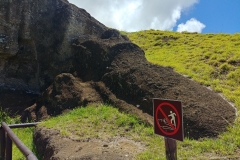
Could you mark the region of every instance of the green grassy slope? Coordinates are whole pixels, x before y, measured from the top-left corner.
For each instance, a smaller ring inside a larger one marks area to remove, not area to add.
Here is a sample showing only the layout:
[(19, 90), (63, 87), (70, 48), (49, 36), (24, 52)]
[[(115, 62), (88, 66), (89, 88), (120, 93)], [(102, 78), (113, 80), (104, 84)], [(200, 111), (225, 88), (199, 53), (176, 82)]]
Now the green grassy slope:
[(202, 84), (209, 86), (218, 92), (223, 93), (226, 98), (236, 104), (236, 105), (240, 110), (240, 39), (240, 34), (203, 34), (183, 32), (183, 33), (155, 30), (146, 30), (148, 31), (143, 31), (131, 33), (125, 33), (132, 41), (143, 49), (149, 62), (164, 66), (169, 66), (173, 68), (178, 72), (188, 76)]
[[(145, 52), (146, 57), (149, 62), (159, 65), (172, 67), (175, 71), (188, 76), (201, 84), (211, 87), (214, 91), (221, 93), (230, 101), (234, 103), (238, 110), (238, 114), (239, 116), (240, 104), (240, 34), (207, 34), (189, 33), (185, 32), (181, 33), (155, 30), (146, 30), (148, 31), (143, 31), (131, 33), (125, 33), (131, 40), (142, 48)], [(202, 155), (206, 155), (209, 151), (217, 155), (235, 155), (236, 157), (240, 157), (240, 137), (240, 117), (238, 116), (234, 124), (228, 128), (228, 132), (221, 135), (216, 139), (205, 139), (201, 142), (197, 141), (190, 141), (190, 146), (194, 144), (204, 144), (205, 149), (202, 150)], [(208, 150), (211, 146), (215, 148), (214, 146), (222, 146), (222, 149), (218, 149)], [(186, 147), (194, 152), (193, 147)], [(197, 158), (202, 159), (200, 154)]]

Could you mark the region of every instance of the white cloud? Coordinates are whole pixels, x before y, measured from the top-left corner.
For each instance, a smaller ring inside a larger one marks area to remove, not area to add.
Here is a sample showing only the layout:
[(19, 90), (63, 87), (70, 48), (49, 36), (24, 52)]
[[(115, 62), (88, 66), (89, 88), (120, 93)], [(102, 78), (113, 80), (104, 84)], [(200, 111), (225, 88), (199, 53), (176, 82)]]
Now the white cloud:
[(184, 24), (182, 23), (178, 25), (177, 32), (181, 32), (185, 31), (192, 32), (196, 32), (201, 33), (204, 28), (206, 27), (205, 25), (194, 18), (192, 18), (189, 20)]
[(127, 31), (135, 31), (149, 29), (172, 30), (175, 25), (176, 27), (177, 20), (179, 20), (181, 16), (181, 12), (186, 9), (194, 5), (199, 0), (139, 0), (69, 0), (69, 2), (74, 4), (81, 8), (83, 8), (99, 21), (109, 27)]

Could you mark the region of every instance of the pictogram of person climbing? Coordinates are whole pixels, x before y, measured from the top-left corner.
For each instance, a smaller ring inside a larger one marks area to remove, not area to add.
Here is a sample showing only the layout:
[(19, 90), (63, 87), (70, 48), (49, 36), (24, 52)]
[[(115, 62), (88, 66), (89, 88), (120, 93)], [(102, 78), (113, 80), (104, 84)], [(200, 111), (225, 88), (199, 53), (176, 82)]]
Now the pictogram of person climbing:
[(176, 128), (176, 120), (175, 119), (176, 113), (175, 113), (171, 111), (170, 110), (170, 115), (169, 113), (168, 117), (171, 117), (170, 121), (175, 128)]

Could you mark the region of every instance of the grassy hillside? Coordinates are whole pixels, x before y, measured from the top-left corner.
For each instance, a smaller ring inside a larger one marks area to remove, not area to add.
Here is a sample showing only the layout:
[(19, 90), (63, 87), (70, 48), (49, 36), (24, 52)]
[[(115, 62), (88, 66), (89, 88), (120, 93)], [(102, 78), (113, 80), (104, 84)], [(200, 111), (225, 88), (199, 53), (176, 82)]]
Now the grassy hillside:
[(236, 106), (240, 109), (240, 48), (240, 34), (203, 34), (183, 32), (184, 33), (154, 30), (146, 30), (148, 31), (143, 31), (131, 33), (126, 33), (129, 38), (143, 49), (149, 62), (160, 65), (172, 67), (178, 72), (188, 76), (202, 84), (209, 86), (218, 92), (223, 93), (226, 98), (236, 104)]
[[(176, 71), (185, 75), (204, 85), (209, 86), (215, 91), (221, 93), (230, 101), (234, 103), (238, 110), (238, 115), (239, 115), (240, 105), (240, 38), (240, 34), (203, 34), (183, 32), (182, 33), (154, 30), (146, 30), (148, 31), (143, 31), (131, 33), (125, 33), (133, 42), (141, 47), (145, 52), (146, 57), (149, 62), (159, 65), (172, 67)], [(215, 140), (214, 140), (204, 147), (210, 145), (216, 145), (229, 146), (223, 150), (225, 155), (235, 155), (236, 157), (240, 157), (240, 124), (239, 126), (240, 117), (238, 116), (234, 124), (228, 128), (228, 132), (221, 135)], [(213, 153), (222, 155), (222, 153), (215, 150)], [(208, 149), (203, 149), (202, 154), (209, 151)], [(212, 141), (209, 139), (204, 139), (203, 142)], [(199, 142), (192, 141), (191, 140), (190, 144)], [(229, 152), (230, 148), (232, 148), (232, 152)]]
[[(204, 85), (209, 86), (217, 92), (221, 93), (229, 100), (234, 103), (240, 111), (240, 49), (240, 34), (210, 34), (186, 33), (181, 33), (162, 31), (149, 30), (131, 33), (125, 33), (132, 41), (138, 45), (145, 51), (146, 57), (151, 63), (174, 68), (178, 72), (184, 74)], [(73, 112), (51, 119), (41, 125), (51, 128), (59, 129), (63, 136), (79, 136), (80, 140), (91, 138), (103, 138), (107, 135), (111, 137), (121, 135), (141, 142), (146, 145), (146, 150), (137, 157), (137, 159), (145, 160), (152, 159), (165, 159), (165, 152), (163, 138), (153, 134), (153, 128), (146, 125), (133, 116), (120, 113), (116, 109), (109, 106), (101, 106), (97, 108), (90, 107), (75, 109)], [(185, 138), (184, 142), (178, 142), (178, 159), (208, 159), (212, 158), (219, 159), (223, 157), (228, 158), (235, 158), (240, 157), (240, 118), (238, 117), (235, 123), (229, 127), (227, 132), (220, 135), (216, 138), (212, 139), (208, 138), (204, 138), (197, 141)], [(70, 126), (80, 126), (76, 128), (72, 131)], [(31, 133), (26, 132), (26, 134), (33, 134)]]

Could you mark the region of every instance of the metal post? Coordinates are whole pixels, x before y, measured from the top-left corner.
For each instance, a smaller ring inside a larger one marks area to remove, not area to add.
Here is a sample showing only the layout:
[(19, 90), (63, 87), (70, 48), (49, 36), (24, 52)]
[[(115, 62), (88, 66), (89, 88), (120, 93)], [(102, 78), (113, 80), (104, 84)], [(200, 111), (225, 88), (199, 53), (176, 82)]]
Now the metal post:
[(27, 160), (38, 160), (37, 157), (33, 154), (31, 154), (27, 156), (26, 159)]
[(35, 126), (41, 122), (36, 122), (34, 123), (29, 123), (17, 124), (13, 124), (7, 126), (10, 128), (22, 128), (31, 127)]
[[(37, 158), (32, 152), (32, 151), (27, 148), (23, 143), (13, 132), (5, 122), (2, 122), (2, 127), (5, 131), (7, 134), (7, 140), (8, 138), (12, 141), (11, 142), (13, 141), (17, 147), (23, 154), (26, 157), (28, 157), (30, 154), (31, 160), (37, 160)], [(8, 139), (7, 142), (7, 151), (5, 152), (9, 152), (8, 149), (8, 148), (10, 145), (10, 143)]]
[(177, 160), (177, 151), (176, 140), (170, 139), (166, 137), (164, 137), (165, 141), (166, 155), (166, 159), (169, 160)]
[(7, 134), (6, 143), (6, 160), (12, 160), (12, 141), (8, 135)]
[(1, 126), (0, 129), (0, 160), (4, 160), (5, 158), (5, 147), (6, 147), (5, 132), (4, 130)]

